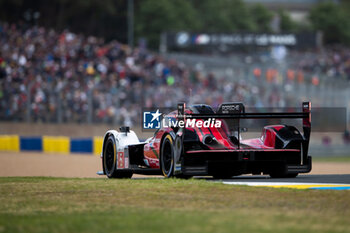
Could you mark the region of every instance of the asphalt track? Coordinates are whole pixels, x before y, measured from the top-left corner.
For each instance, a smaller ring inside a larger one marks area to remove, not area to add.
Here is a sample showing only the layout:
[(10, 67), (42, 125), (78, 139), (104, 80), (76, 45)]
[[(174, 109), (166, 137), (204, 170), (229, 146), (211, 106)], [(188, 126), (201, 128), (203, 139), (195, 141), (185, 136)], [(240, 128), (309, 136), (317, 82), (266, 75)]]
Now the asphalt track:
[[(78, 154), (69, 154), (69, 155), (22, 152), (14, 153), (4, 152), (0, 152), (0, 177), (13, 176), (39, 176), (62, 177), (97, 178), (106, 179), (106, 177), (96, 175), (97, 171), (101, 170), (101, 159), (97, 156)], [(223, 182), (232, 184), (257, 185), (261, 186), (264, 182), (268, 185), (280, 186), (281, 183), (287, 183), (284, 185), (299, 185), (301, 184), (310, 186), (316, 184), (323, 184), (331, 186), (335, 184), (350, 186), (350, 162), (320, 162), (314, 161), (313, 168), (310, 174), (302, 174), (295, 178), (277, 179), (270, 178), (269, 176), (258, 176), (246, 175), (233, 177), (229, 179), (219, 180), (208, 177), (197, 177), (195, 178), (208, 180), (208, 182)], [(135, 174), (132, 179), (147, 179), (162, 178), (162, 176), (148, 176)]]
[[(343, 174), (345, 175), (337, 174), (333, 174), (329, 175), (300, 175), (295, 178), (271, 178), (268, 176), (240, 176), (234, 177), (230, 179), (224, 179), (220, 180), (220, 181), (227, 182), (248, 182), (246, 183), (252, 182), (250, 183), (257, 182), (266, 182), (283, 183), (287, 183), (291, 182), (296, 183), (306, 183), (304, 184), (313, 183), (321, 183), (330, 184), (328, 183), (337, 184), (350, 184), (350, 174)], [(219, 180), (212, 179), (208, 179), (208, 180), (215, 181), (219, 181)]]

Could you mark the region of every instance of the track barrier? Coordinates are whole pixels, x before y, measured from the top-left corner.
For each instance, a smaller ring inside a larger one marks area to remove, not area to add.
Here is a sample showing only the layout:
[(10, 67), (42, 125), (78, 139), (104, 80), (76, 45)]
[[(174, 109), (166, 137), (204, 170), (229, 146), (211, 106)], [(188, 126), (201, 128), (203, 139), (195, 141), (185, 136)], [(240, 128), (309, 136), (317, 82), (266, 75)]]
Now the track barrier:
[(0, 150), (3, 151), (13, 151), (18, 152), (20, 149), (19, 136), (17, 135), (0, 135)]
[(69, 137), (57, 137), (47, 136), (43, 136), (42, 141), (43, 146), (43, 150), (44, 152), (53, 153), (57, 153), (68, 154), (70, 151), (70, 142)]
[(103, 139), (103, 137), (94, 137), (93, 140), (93, 153), (96, 155), (100, 155), (102, 151)]
[(84, 153), (89, 154), (100, 155), (101, 151), (102, 151), (103, 137), (83, 138), (73, 138), (61, 136), (51, 136), (33, 137), (13, 135), (0, 135), (0, 151), (11, 151), (15, 152), (24, 151), (33, 151), (49, 153), (65, 154), (74, 153)]

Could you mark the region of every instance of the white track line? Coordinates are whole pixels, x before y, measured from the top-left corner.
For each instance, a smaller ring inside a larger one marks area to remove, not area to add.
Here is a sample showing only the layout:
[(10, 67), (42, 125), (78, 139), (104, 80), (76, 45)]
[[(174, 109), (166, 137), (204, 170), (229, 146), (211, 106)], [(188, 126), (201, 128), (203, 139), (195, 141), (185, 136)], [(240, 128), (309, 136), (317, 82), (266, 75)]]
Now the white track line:
[(278, 186), (295, 185), (322, 185), (320, 186), (327, 185), (335, 185), (339, 186), (346, 185), (350, 185), (350, 184), (331, 183), (307, 183), (289, 182), (231, 182), (225, 181), (224, 184), (239, 185), (257, 186)]

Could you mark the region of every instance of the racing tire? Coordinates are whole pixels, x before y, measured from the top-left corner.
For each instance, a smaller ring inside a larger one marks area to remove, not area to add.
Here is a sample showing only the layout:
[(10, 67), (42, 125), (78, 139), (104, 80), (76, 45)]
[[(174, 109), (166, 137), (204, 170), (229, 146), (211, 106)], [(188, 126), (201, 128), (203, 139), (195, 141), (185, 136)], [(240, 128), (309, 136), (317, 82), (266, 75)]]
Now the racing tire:
[(162, 173), (164, 177), (169, 178), (173, 177), (174, 175), (174, 149), (173, 140), (172, 138), (168, 133), (163, 140), (162, 143), (161, 147), (160, 162), (160, 168)]
[(115, 139), (113, 135), (110, 135), (107, 140), (106, 142), (106, 146), (104, 147), (103, 156), (103, 163), (104, 175), (105, 173), (108, 178), (131, 178), (133, 174), (132, 171), (121, 171), (116, 169), (117, 163), (116, 159), (117, 159), (116, 153), (117, 149), (117, 145)]

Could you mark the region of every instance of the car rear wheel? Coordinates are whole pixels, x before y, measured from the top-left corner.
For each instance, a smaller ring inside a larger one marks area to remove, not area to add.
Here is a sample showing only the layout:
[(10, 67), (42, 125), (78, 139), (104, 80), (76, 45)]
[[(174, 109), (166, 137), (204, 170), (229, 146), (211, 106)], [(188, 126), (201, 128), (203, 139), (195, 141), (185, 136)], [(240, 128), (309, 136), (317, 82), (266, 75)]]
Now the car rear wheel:
[(173, 173), (174, 167), (174, 153), (173, 140), (169, 134), (164, 137), (161, 148), (160, 162), (162, 174), (166, 177), (169, 178), (174, 176), (174, 171)]
[(124, 171), (116, 170), (117, 163), (116, 161), (117, 157), (116, 155), (117, 147), (115, 139), (113, 135), (110, 135), (107, 140), (106, 145), (104, 148), (103, 155), (103, 164), (104, 172), (107, 176), (109, 178), (131, 178), (133, 174), (132, 171)]

